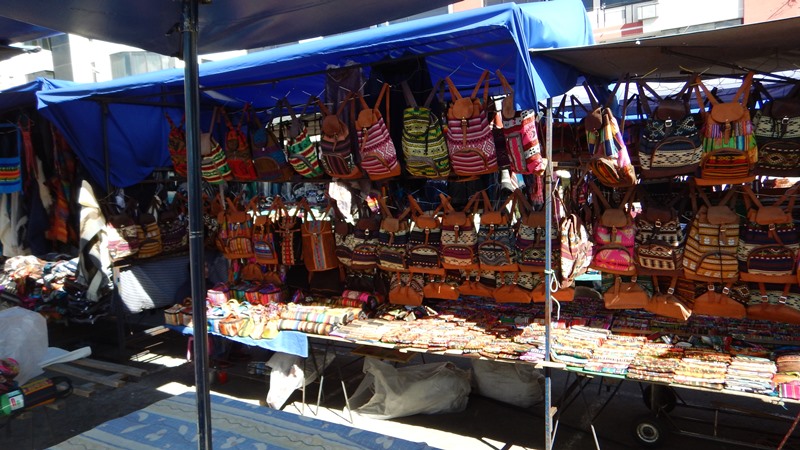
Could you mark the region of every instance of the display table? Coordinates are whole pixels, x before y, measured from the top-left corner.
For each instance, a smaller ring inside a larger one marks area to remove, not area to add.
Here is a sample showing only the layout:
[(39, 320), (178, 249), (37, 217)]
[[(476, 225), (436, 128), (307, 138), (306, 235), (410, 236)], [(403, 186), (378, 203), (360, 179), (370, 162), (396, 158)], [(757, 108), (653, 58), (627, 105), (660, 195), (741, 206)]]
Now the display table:
[[(255, 340), (250, 338), (234, 336), (227, 336), (210, 332), (207, 334), (221, 337), (250, 346), (255, 346), (267, 349), (267, 350), (299, 356), (304, 358), (308, 356), (308, 335), (304, 333), (295, 331), (281, 331), (274, 339), (261, 339)], [(193, 328), (184, 326), (164, 325), (168, 328), (179, 332), (185, 335), (193, 335)]]
[[(213, 448), (250, 448), (295, 449), (305, 448), (350, 450), (354, 449), (417, 450), (434, 448), (426, 444), (408, 441), (368, 431), (246, 403), (237, 400), (211, 395), (211, 416)], [(197, 415), (195, 393), (189, 392), (154, 403), (143, 409), (108, 422), (59, 444), (51, 448), (58, 449), (83, 449), (92, 448), (115, 449), (196, 448)]]

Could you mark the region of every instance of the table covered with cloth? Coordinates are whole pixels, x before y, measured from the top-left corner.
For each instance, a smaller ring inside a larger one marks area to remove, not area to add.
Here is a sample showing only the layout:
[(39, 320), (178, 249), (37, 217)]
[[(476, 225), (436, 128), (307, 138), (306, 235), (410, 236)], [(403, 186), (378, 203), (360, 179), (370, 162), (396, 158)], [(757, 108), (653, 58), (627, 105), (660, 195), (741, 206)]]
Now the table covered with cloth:
[[(246, 403), (212, 394), (211, 398), (212, 432), (213, 448), (254, 449), (334, 449), (349, 450), (364, 449), (405, 450), (434, 449), (426, 444), (413, 442), (355, 428)], [(52, 447), (56, 449), (161, 449), (165, 448), (180, 449), (197, 447), (197, 419), (195, 393), (189, 392), (162, 400), (134, 413), (112, 420)]]

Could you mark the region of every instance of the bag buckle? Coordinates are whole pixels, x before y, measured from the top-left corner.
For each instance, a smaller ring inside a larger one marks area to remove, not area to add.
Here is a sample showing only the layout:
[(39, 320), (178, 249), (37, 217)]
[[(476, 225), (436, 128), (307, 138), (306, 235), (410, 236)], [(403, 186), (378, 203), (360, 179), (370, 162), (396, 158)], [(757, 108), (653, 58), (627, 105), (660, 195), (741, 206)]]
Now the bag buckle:
[(724, 295), (728, 295), (730, 292), (730, 288), (726, 286), (726, 287), (723, 288), (722, 293)]
[(670, 295), (674, 294), (675, 290), (675, 288), (671, 287), (670, 286), (667, 290), (667, 293)]
[(768, 296), (766, 294), (762, 294), (761, 297), (761, 302), (764, 303), (768, 303), (769, 301)]
[(784, 116), (781, 120), (781, 124), (785, 126), (786, 124), (787, 126), (789, 122), (789, 118), (788, 116)]
[(668, 119), (663, 123), (665, 123), (665, 127), (670, 128), (671, 128), (673, 124), (672, 119)]
[(787, 296), (783, 295), (781, 295), (778, 300), (779, 304), (785, 304), (787, 300)]
[(709, 284), (707, 287), (707, 288), (709, 292), (713, 292), (715, 291), (715, 287), (714, 284)]

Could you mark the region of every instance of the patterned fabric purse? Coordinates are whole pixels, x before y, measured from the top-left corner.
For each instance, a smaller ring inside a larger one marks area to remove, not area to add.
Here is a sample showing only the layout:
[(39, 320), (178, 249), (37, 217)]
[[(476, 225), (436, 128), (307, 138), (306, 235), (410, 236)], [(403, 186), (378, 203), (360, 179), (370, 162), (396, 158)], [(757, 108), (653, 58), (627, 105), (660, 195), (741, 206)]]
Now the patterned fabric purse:
[(255, 168), (249, 142), (246, 134), (242, 130), (242, 126), (248, 113), (249, 105), (247, 103), (237, 125), (233, 125), (228, 114), (223, 112), (222, 115), (227, 128), (225, 144), (225, 151), (228, 164), (230, 166), (233, 178), (239, 181), (253, 181), (257, 179), (257, 174)]
[(593, 258), (592, 250), (593, 246), (590, 240), (586, 228), (581, 219), (578, 215), (573, 213), (566, 216), (560, 223), (560, 257), (561, 287), (566, 288), (570, 286), (574, 283), (575, 278), (585, 274), (591, 263)]
[[(630, 187), (617, 208), (612, 208), (603, 194), (594, 183), (590, 181), (589, 186), (593, 193), (593, 205), (597, 212), (598, 219), (593, 228), (594, 245), (591, 268), (612, 274), (632, 276), (636, 274), (636, 269), (633, 258), (636, 229), (628, 207), (635, 191)], [(600, 212), (600, 205), (602, 205), (602, 216)]]
[(767, 96), (767, 100), (755, 114), (753, 118), (754, 133), (758, 148), (758, 161), (755, 171), (755, 175), (762, 175), (786, 177), (795, 177), (800, 176), (800, 100), (798, 96), (800, 89), (794, 89), (785, 98), (777, 99), (772, 99), (762, 84), (758, 81), (755, 85), (759, 91)]
[(371, 180), (379, 180), (399, 176), (401, 171), (394, 144), (389, 134), (389, 128), (379, 110), (381, 104), (385, 97), (387, 114), (389, 110), (389, 83), (384, 83), (373, 108), (369, 108), (360, 92), (357, 95), (363, 109), (359, 113), (356, 123), (361, 161), (361, 167)]
[(407, 261), (409, 270), (416, 273), (425, 273), (435, 275), (445, 275), (441, 265), (440, 255), (442, 231), (440, 213), (443, 205), (432, 211), (424, 212), (414, 198), (408, 195), (412, 219), (409, 234), (407, 252)]
[(704, 104), (700, 91), (701, 87), (712, 106), (710, 112), (700, 109), (705, 123), (703, 131), (703, 155), (696, 181), (698, 185), (736, 184), (748, 182), (754, 179), (753, 171), (758, 160), (757, 145), (749, 112), (746, 107), (754, 73), (749, 72), (730, 103), (720, 103), (697, 76), (695, 90), (699, 105)]
[(403, 122), (402, 145), (406, 169), (411, 175), (429, 178), (444, 178), (448, 176), (451, 170), (448, 150), (441, 124), (438, 116), (431, 111), (430, 106), (441, 80), (433, 88), (424, 105), (418, 106), (412, 92), (405, 80), (401, 83), (407, 104), (407, 108), (403, 111)]
[[(319, 177), (324, 173), (318, 157), (316, 148), (311, 140), (307, 127), (302, 122), (295, 114), (293, 107), (289, 104), (288, 100), (284, 99), (284, 105), (288, 110), (290, 114), (290, 123), (288, 131), (286, 148), (287, 160), (294, 170), (300, 175), (306, 178), (315, 178)], [(303, 113), (311, 101), (311, 98), (303, 110)]]
[(378, 265), (378, 255), (379, 233), (382, 221), (379, 216), (370, 214), (370, 210), (367, 205), (363, 205), (360, 211), (358, 219), (353, 230), (353, 239), (352, 268), (358, 270), (370, 270), (375, 269)]
[(740, 218), (726, 204), (734, 198), (735, 189), (729, 189), (718, 205), (713, 205), (701, 188), (694, 191), (699, 195), (705, 204), (698, 208), (695, 195), (691, 195), (693, 208), (696, 213), (687, 233), (683, 264), (685, 277), (690, 280), (731, 284), (738, 278), (738, 271), (737, 248), (739, 244)]
[(474, 194), (462, 211), (456, 211), (450, 203), (450, 198), (440, 193), (441, 203), (443, 207), (441, 246), (442, 266), (446, 269), (457, 269), (470, 270), (478, 268), (477, 253), (477, 232), (474, 218), (475, 208), (480, 194)]
[(110, 216), (106, 229), (108, 236), (108, 248), (112, 261), (117, 261), (134, 256), (138, 253), (140, 244), (139, 239), (139, 233), (140, 227), (128, 214), (121, 212), (122, 213)]
[(327, 207), (320, 219), (316, 218), (309, 204), (304, 199), (296, 207), (303, 210), (303, 215), (304, 221), (302, 225), (302, 246), (303, 260), (308, 271), (311, 272), (319, 272), (334, 269), (339, 267), (339, 262), (336, 256), (335, 247), (336, 247), (333, 232), (333, 226), (328, 217), (331, 207)]
[[(524, 193), (519, 188), (516, 192), (518, 208), (520, 212), (520, 218), (516, 229), (515, 248), (520, 271), (544, 273), (547, 255), (545, 251), (546, 247), (546, 226), (547, 218), (545, 212), (533, 210)], [(553, 268), (559, 266), (560, 247), (559, 242), (560, 233), (558, 227), (558, 206), (554, 210), (554, 216), (551, 222), (551, 259)]]
[(269, 125), (266, 127), (262, 124), (256, 112), (252, 111), (249, 115), (251, 118), (248, 125), (253, 163), (259, 181), (279, 182), (291, 180), (292, 172), (291, 166), (288, 163), (283, 147), (284, 140), (282, 134), (279, 138), (275, 136), (272, 124), (272, 120), (268, 120)]
[[(636, 175), (626, 146), (621, 132), (622, 128), (614, 116), (609, 106), (622, 82), (620, 79), (609, 98), (606, 105), (600, 106), (587, 83), (583, 83), (592, 104), (592, 110), (584, 119), (588, 152), (591, 156), (589, 167), (592, 173), (600, 183), (608, 187), (615, 188), (629, 187), (636, 184)], [(625, 111), (627, 107), (627, 82), (625, 100), (622, 110)]]
[(536, 126), (536, 113), (533, 109), (517, 112), (514, 100), (514, 91), (499, 68), (496, 72), (506, 96), (502, 101), (503, 134), (505, 138), (505, 144), (510, 161), (510, 169), (516, 173), (523, 174), (543, 173), (545, 169), (545, 164), (542, 158)]
[(277, 197), (273, 200), (273, 207), (277, 213), (277, 219), (275, 224), (277, 236), (277, 243), (279, 259), (280, 264), (287, 265), (299, 265), (303, 263), (303, 253), (301, 231), (303, 219), (298, 215), (302, 208), (295, 208), (294, 214), (290, 214), (286, 206), (281, 198)]
[(186, 202), (182, 195), (176, 194), (172, 203), (161, 208), (158, 215), (158, 224), (160, 231), (162, 243), (162, 253), (169, 253), (182, 250), (188, 248), (188, 218), (185, 212), (185, 206)]
[(683, 274), (683, 264), (682, 266), (684, 234), (677, 212), (670, 203), (665, 207), (648, 204), (635, 219), (636, 230), (635, 261), (638, 275), (654, 275), (677, 276)]
[(494, 210), (486, 192), (482, 190), (480, 193), (483, 199), (483, 212), (480, 217), (480, 226), (478, 234), (478, 254), (481, 271), (515, 272), (519, 270), (517, 263), (514, 240), (515, 234), (511, 225), (512, 217), (509, 212), (515, 209), (517, 196), (513, 193), (504, 201), (498, 209)]
[[(702, 140), (694, 118), (689, 109), (688, 100), (688, 91), (692, 80), (690, 80), (674, 98), (662, 98), (643, 81), (639, 79), (638, 86), (640, 103), (647, 116), (647, 120), (644, 125), (639, 143), (639, 153), (642, 178), (662, 178), (695, 173), (702, 156)], [(651, 111), (649, 102), (645, 94), (645, 88), (655, 97), (658, 105), (655, 110)]]
[(218, 220), (223, 231), (220, 235), (223, 245), (223, 251), (226, 258), (231, 259), (250, 258), (254, 257), (252, 234), (253, 230), (251, 216), (245, 211), (239, 209), (236, 202), (229, 198), (226, 198), (228, 209), (224, 212), (220, 213)]
[(256, 262), (263, 265), (277, 265), (279, 261), (275, 243), (275, 235), (271, 215), (272, 207), (264, 214), (260, 214), (259, 207), (262, 197), (256, 196), (251, 201), (249, 207), (253, 214), (253, 246)]
[(181, 120), (180, 125), (176, 126), (170, 117), (165, 111), (164, 115), (170, 127), (167, 146), (173, 165), (176, 174), (182, 177), (186, 177), (188, 168), (187, 161), (186, 136), (184, 127), (185, 119), (185, 114)]
[(469, 98), (462, 98), (449, 76), (446, 78), (452, 98), (452, 103), (447, 113), (448, 123), (446, 134), (448, 149), (453, 170), (458, 176), (472, 176), (497, 172), (497, 164), (496, 151), (491, 127), (485, 105), (488, 100), (488, 92), (484, 87), (484, 99), (483, 103), (476, 97), (485, 79), (488, 86), (489, 71), (484, 71)]
[(321, 100), (317, 99), (317, 103), (322, 116), (322, 130), (320, 142), (321, 160), (323, 168), (328, 175), (334, 178), (345, 179), (354, 179), (361, 178), (362, 174), (356, 162), (347, 124), (342, 121), (339, 116), (347, 105), (354, 98), (351, 96), (341, 102), (335, 114), (332, 114)]
[(384, 270), (402, 270), (406, 269), (406, 252), (409, 234), (409, 226), (408, 217), (410, 213), (410, 208), (406, 208), (399, 216), (395, 217), (387, 205), (384, 195), (379, 200), (381, 207), (382, 218), (378, 234), (377, 258), (379, 267)]
[[(202, 133), (200, 138), (201, 150), (201, 170), (203, 179), (213, 184), (219, 184), (232, 179), (232, 175), (231, 170), (228, 164), (225, 152), (213, 136), (214, 128), (216, 127), (219, 108), (215, 107), (213, 113), (210, 127), (208, 133)], [(224, 111), (221, 112), (224, 116)]]

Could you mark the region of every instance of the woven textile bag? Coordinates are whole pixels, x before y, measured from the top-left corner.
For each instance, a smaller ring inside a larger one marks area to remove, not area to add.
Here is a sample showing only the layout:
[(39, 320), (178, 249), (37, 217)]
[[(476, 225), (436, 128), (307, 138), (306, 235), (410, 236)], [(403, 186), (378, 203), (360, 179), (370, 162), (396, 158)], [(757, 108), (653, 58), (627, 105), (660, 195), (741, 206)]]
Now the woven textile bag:
[(303, 219), (299, 214), (303, 208), (295, 208), (294, 213), (290, 213), (289, 209), (280, 197), (276, 197), (273, 201), (273, 207), (277, 213), (277, 217), (274, 224), (275, 228), (278, 254), (280, 264), (287, 265), (299, 265), (303, 263), (303, 254), (301, 230)]
[(514, 91), (499, 68), (496, 72), (506, 95), (502, 101), (502, 110), (503, 134), (505, 138), (505, 145), (509, 157), (511, 170), (517, 173), (523, 174), (544, 173), (545, 164), (542, 158), (536, 124), (536, 112), (532, 109), (517, 112), (514, 100)]
[(372, 214), (371, 209), (365, 204), (360, 208), (359, 217), (353, 228), (353, 247), (351, 268), (358, 270), (371, 270), (377, 268), (378, 264), (378, 256), (379, 232), (382, 220), (379, 215)]
[(265, 127), (261, 122), (256, 112), (252, 110), (249, 114), (250, 119), (248, 125), (252, 158), (258, 181), (280, 182), (290, 180), (292, 175), (292, 168), (288, 163), (283, 147), (284, 140), (282, 134), (279, 137), (275, 135), (272, 120), (268, 120), (269, 125)]
[(405, 80), (401, 84), (407, 105), (403, 113), (402, 147), (406, 169), (410, 175), (429, 178), (445, 178), (450, 174), (451, 170), (449, 154), (440, 118), (429, 108), (441, 81), (441, 79), (431, 91), (423, 106), (418, 106), (412, 92)]
[(256, 196), (250, 201), (249, 208), (253, 215), (253, 228), (252, 237), (255, 259), (258, 264), (267, 265), (277, 265), (279, 262), (275, 241), (275, 234), (272, 219), (270, 214), (273, 210), (271, 204), (267, 211), (263, 215), (259, 206), (264, 197)]
[(800, 176), (800, 89), (795, 87), (783, 98), (773, 99), (767, 90), (760, 82), (754, 82), (757, 94), (762, 94), (766, 97), (760, 108), (753, 117), (754, 134), (757, 142), (759, 156), (755, 171), (756, 175), (761, 175), (787, 177), (795, 177)]
[(439, 275), (445, 275), (441, 265), (441, 241), (442, 233), (440, 213), (442, 209), (441, 205), (433, 211), (423, 211), (414, 198), (410, 194), (408, 198), (411, 212), (411, 225), (409, 229), (408, 245), (406, 254), (408, 267), (412, 272)]
[(334, 178), (347, 179), (361, 178), (362, 174), (356, 163), (354, 154), (356, 149), (353, 148), (347, 124), (340, 119), (340, 115), (349, 102), (353, 99), (352, 95), (345, 100), (341, 102), (336, 112), (332, 114), (322, 101), (317, 98), (317, 104), (322, 115), (321, 136), (319, 143), (320, 147), (320, 155), (323, 168), (328, 175)]
[(560, 224), (560, 257), (561, 287), (564, 288), (571, 286), (576, 278), (586, 273), (590, 265), (593, 258), (593, 246), (586, 228), (581, 218), (575, 213), (566, 215)]
[(389, 128), (379, 110), (381, 104), (385, 97), (387, 113), (389, 109), (389, 84), (385, 82), (372, 109), (368, 106), (361, 93), (357, 93), (362, 109), (359, 113), (356, 123), (361, 161), (361, 167), (371, 180), (379, 180), (399, 176), (401, 172), (396, 149), (389, 133)]
[[(308, 178), (316, 178), (322, 176), (324, 172), (319, 160), (316, 148), (311, 140), (307, 126), (296, 116), (293, 108), (286, 98), (283, 103), (289, 112), (290, 116), (290, 120), (287, 133), (287, 141), (286, 148), (287, 160), (294, 170), (303, 177)], [(303, 111), (303, 113), (312, 100), (310, 99)]]
[(167, 146), (173, 165), (176, 174), (182, 177), (186, 177), (188, 168), (185, 130), (184, 126), (185, 122), (185, 114), (177, 127), (170, 117), (165, 111), (164, 115), (170, 127)]
[[(211, 124), (208, 133), (202, 133), (200, 138), (201, 152), (201, 170), (203, 179), (213, 184), (219, 184), (232, 179), (232, 175), (231, 170), (228, 164), (225, 152), (213, 136), (213, 133), (217, 123), (219, 111), (220, 107), (215, 107), (212, 116)], [(221, 112), (224, 116), (224, 111)]]
[(252, 234), (253, 229), (252, 219), (246, 210), (240, 209), (238, 203), (227, 197), (226, 202), (229, 207), (225, 211), (220, 213), (218, 219), (221, 229), (220, 236), (223, 246), (223, 251), (226, 258), (231, 259), (250, 258), (254, 257)]
[(222, 116), (227, 128), (225, 143), (225, 151), (228, 164), (230, 167), (234, 179), (238, 181), (253, 181), (257, 179), (257, 175), (255, 167), (253, 163), (249, 140), (242, 127), (246, 117), (248, 116), (249, 104), (246, 104), (238, 123), (235, 126), (227, 113), (223, 113)]
[(761, 282), (759, 283), (747, 283), (750, 288), (751, 296), (746, 307), (747, 319), (764, 320), (800, 325), (800, 295), (797, 285), (791, 284), (770, 284)]
[(335, 244), (335, 253), (341, 265), (347, 267), (351, 267), (353, 255), (353, 250), (355, 246), (355, 237), (353, 233), (354, 225), (348, 222), (340, 210), (335, 200), (330, 199), (329, 202), (333, 210), (333, 214), (332, 218)]
[[(642, 128), (639, 143), (639, 154), (642, 178), (659, 178), (690, 174), (694, 174), (701, 160), (702, 154), (702, 139), (694, 117), (690, 111), (688, 103), (688, 91), (691, 79), (674, 98), (662, 98), (641, 79), (638, 83), (640, 104), (647, 115), (647, 120)], [(646, 88), (657, 100), (657, 107), (652, 112), (645, 92)]]
[(182, 250), (188, 248), (188, 217), (186, 214), (186, 199), (181, 195), (177, 193), (171, 204), (165, 204), (159, 209), (158, 216), (158, 224), (160, 231), (162, 243), (162, 253), (169, 253)]
[(377, 260), (379, 268), (389, 271), (394, 270), (403, 270), (407, 268), (406, 259), (406, 253), (408, 242), (410, 225), (408, 219), (411, 209), (407, 208), (395, 217), (385, 200), (385, 195), (379, 199), (382, 217), (378, 234)]
[(703, 130), (703, 154), (697, 179), (698, 185), (725, 184), (737, 184), (752, 181), (754, 177), (754, 169), (758, 159), (757, 146), (749, 111), (746, 107), (754, 73), (749, 71), (730, 103), (720, 103), (697, 76), (695, 90), (699, 105), (703, 104), (700, 88), (705, 92), (706, 97), (711, 104), (711, 111), (707, 112), (701, 107), (701, 114), (705, 123)]
[[(594, 183), (590, 181), (589, 185), (594, 194), (592, 203), (597, 211), (598, 219), (593, 228), (594, 247), (591, 268), (605, 272), (621, 275), (636, 275), (636, 270), (633, 257), (635, 242), (635, 225), (629, 207), (635, 190), (630, 187), (617, 208), (612, 208), (603, 194)], [(602, 214), (599, 213), (601, 209), (599, 205), (602, 205)]]
[(797, 254), (800, 249), (800, 238), (792, 216), (797, 193), (800, 184), (796, 184), (790, 188), (772, 205), (765, 206), (749, 186), (742, 186), (745, 202), (748, 208), (747, 219), (742, 226), (737, 254), (740, 268), (740, 280), (752, 282), (790, 283), (795, 282)]
[[(535, 211), (528, 201), (524, 193), (519, 188), (516, 192), (518, 209), (520, 213), (520, 217), (516, 227), (515, 246), (519, 271), (544, 273), (547, 256), (546, 251), (546, 215), (544, 211)], [(558, 201), (553, 209), (554, 214), (551, 223), (551, 255), (552, 267), (559, 267), (560, 246), (559, 242), (560, 234), (558, 217), (559, 213), (560, 200), (557, 196)]]
[(339, 267), (339, 262), (336, 256), (336, 246), (333, 231), (333, 225), (329, 218), (330, 207), (326, 208), (322, 215), (318, 219), (314, 214), (309, 204), (303, 199), (296, 207), (303, 212), (303, 223), (301, 228), (302, 238), (302, 246), (303, 260), (308, 271), (311, 272), (319, 272), (334, 269)]
[(139, 251), (135, 257), (142, 259), (153, 257), (162, 253), (161, 233), (156, 219), (154, 215), (149, 213), (143, 213), (138, 216), (139, 227), (137, 230), (139, 233), (138, 239), (140, 244)]
[(449, 77), (445, 78), (452, 97), (452, 102), (447, 113), (448, 123), (445, 135), (453, 171), (460, 176), (472, 176), (493, 173), (498, 170), (495, 145), (486, 107), (488, 99), (488, 92), (484, 87), (484, 99), (483, 103), (476, 97), (484, 81), (488, 84), (489, 71), (484, 71), (475, 86), (470, 97), (463, 98)]
[(480, 217), (480, 225), (478, 233), (478, 256), (481, 271), (515, 272), (519, 270), (515, 248), (515, 231), (512, 226), (512, 215), (509, 211), (515, 211), (517, 196), (514, 192), (495, 210), (485, 190), (480, 192), (483, 199), (483, 211)]
[[(624, 80), (620, 79), (604, 105), (600, 105), (587, 82), (584, 86), (590, 99), (592, 108), (583, 120), (585, 130), (587, 150), (590, 156), (589, 167), (592, 173), (600, 183), (608, 187), (615, 188), (629, 187), (636, 184), (636, 175), (621, 131), (623, 127), (618, 123), (611, 110), (610, 103)], [(621, 110), (626, 111), (628, 102), (628, 83), (625, 82), (625, 100)]]
[(740, 218), (727, 205), (734, 197), (736, 190), (729, 189), (718, 205), (713, 205), (701, 189), (695, 191), (705, 203), (698, 208), (695, 194), (691, 196), (693, 208), (696, 212), (687, 234), (683, 262), (685, 277), (690, 280), (728, 284), (735, 282), (738, 277), (738, 270), (737, 249), (739, 244)]
[(682, 260), (683, 256), (684, 234), (677, 212), (670, 203), (666, 207), (649, 204), (644, 207), (642, 212), (636, 216), (635, 221), (636, 229), (634, 257), (638, 275), (656, 275), (677, 276), (683, 273)]
[(462, 211), (457, 211), (452, 205), (448, 196), (440, 194), (441, 203), (443, 207), (441, 244), (442, 266), (446, 269), (456, 269), (470, 270), (478, 268), (477, 251), (477, 233), (474, 214), (480, 194), (473, 195)]

